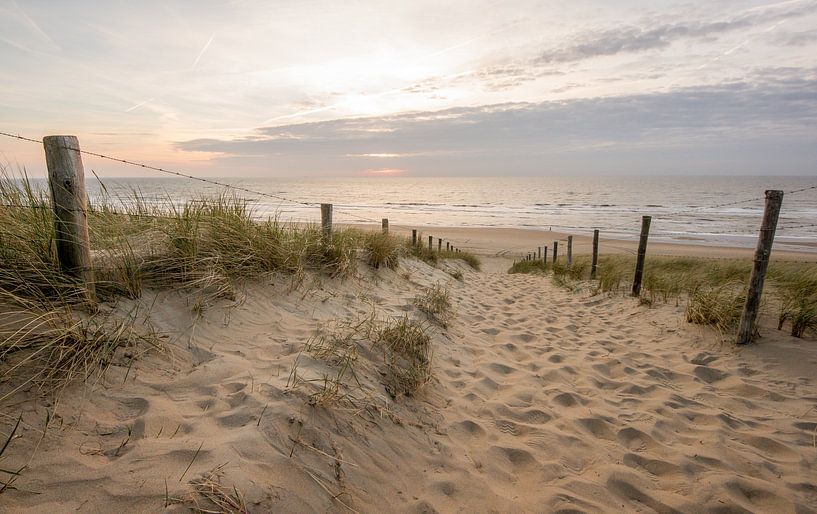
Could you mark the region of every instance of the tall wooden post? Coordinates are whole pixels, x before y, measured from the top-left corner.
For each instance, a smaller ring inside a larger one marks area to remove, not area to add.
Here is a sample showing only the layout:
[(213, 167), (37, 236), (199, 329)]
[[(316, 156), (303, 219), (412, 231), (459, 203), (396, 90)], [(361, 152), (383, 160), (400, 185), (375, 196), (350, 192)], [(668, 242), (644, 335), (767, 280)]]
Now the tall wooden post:
[(387, 234), (389, 231), (389, 221), (387, 218), (383, 218), (382, 221), (382, 230), (384, 234)]
[(572, 254), (573, 236), (571, 235), (567, 237), (567, 264), (569, 268), (572, 264)]
[(438, 238), (438, 241), (437, 250), (439, 254), (442, 250), (442, 239), (440, 238)]
[(766, 199), (764, 213), (757, 244), (746, 300), (742, 314), (737, 339), (737, 344), (746, 344), (752, 341), (755, 333), (755, 324), (758, 313), (766, 273), (784, 193), (779, 190), (766, 190), (765, 195)]
[(412, 246), (415, 247), (417, 246), (417, 231), (416, 229), (412, 229)]
[(447, 241), (446, 244), (446, 251), (449, 252), (451, 248), (450, 242)]
[(553, 246), (553, 257), (552, 261), (554, 265), (556, 264), (558, 256), (558, 241), (554, 241)]
[(84, 288), (86, 300), (93, 304), (96, 300), (94, 277), (92, 266), (87, 218), (87, 196), (85, 185), (84, 170), (78, 140), (75, 136), (46, 136), (43, 140), (52, 202), (54, 211), (55, 234), (57, 255), (61, 269), (65, 274), (77, 279)]
[(432, 251), (433, 249), (433, 236), (428, 236), (428, 247), (429, 251)]
[(332, 204), (324, 204), (322, 203), (320, 207), (321, 209), (321, 223), (322, 231), (324, 238), (328, 240), (331, 237), (332, 229), (333, 208)]
[(547, 261), (548, 247), (546, 244), (544, 247), (543, 245), (543, 263), (546, 267), (547, 264)]
[(537, 259), (541, 259), (542, 249), (542, 247), (540, 246), (538, 247), (537, 248)]
[(600, 230), (595, 229), (593, 237), (592, 250), (591, 273), (590, 278), (594, 279), (596, 278), (598, 258), (599, 231)]
[(636, 297), (640, 296), (646, 251), (651, 220), (651, 216), (642, 216), (642, 224), (638, 249), (636, 266), (632, 289), (632, 296)]

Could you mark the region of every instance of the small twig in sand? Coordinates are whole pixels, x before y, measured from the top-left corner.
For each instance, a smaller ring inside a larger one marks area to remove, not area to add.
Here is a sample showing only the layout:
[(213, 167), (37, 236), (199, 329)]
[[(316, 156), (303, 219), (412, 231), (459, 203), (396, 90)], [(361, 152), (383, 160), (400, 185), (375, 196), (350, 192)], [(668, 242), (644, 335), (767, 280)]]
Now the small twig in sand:
[(180, 483), (196, 459), (200, 451), (203, 446), (203, 442), (202, 442), (199, 447), (196, 451), (192, 459), (185, 470), (181, 476), (179, 480)]
[(361, 514), (358, 511), (349, 506), (338, 498), (342, 494), (349, 494), (347, 493), (341, 492), (337, 494), (332, 493), (332, 491), (315, 476), (310, 471), (305, 469), (305, 472), (323, 489), (329, 494), (331, 498), (339, 503), (348, 510), (357, 514)]
[(260, 424), (263, 416), (268, 406), (268, 404), (265, 404), (264, 408), (263, 408), (261, 413), (257, 422), (257, 427), (260, 427)]
[(350, 466), (359, 467), (358, 465), (352, 462), (346, 461), (337, 457), (324, 452), (306, 443), (300, 439), (294, 439), (290, 436), (290, 440), (297, 444), (314, 451), (318, 453), (336, 461), (337, 462), (350, 465)]

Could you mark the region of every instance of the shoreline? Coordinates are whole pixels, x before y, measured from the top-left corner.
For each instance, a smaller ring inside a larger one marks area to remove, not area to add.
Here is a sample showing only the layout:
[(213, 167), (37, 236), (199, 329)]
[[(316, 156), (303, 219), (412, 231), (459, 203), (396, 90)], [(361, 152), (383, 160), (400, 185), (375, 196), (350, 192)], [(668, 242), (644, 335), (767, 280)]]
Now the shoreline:
[[(436, 246), (437, 238), (453, 242), (458, 248), (477, 254), (512, 258), (523, 257), (530, 251), (546, 244), (552, 249), (552, 241), (560, 241), (559, 250), (560, 257), (566, 255), (566, 243), (562, 242), (569, 235), (574, 235), (573, 255), (589, 255), (592, 250), (592, 236), (571, 234), (564, 232), (527, 229), (455, 227), (429, 227), (417, 226), (418, 233), (423, 233), (423, 242), (427, 244), (427, 235), (433, 235)], [(751, 259), (754, 255), (754, 248), (688, 243), (673, 243), (661, 241), (651, 242), (647, 246), (647, 255), (725, 259)], [(817, 242), (814, 252), (795, 250), (785, 248), (786, 243), (776, 241), (770, 258), (774, 260), (817, 263)], [(599, 254), (632, 255), (638, 247), (638, 240), (606, 238), (601, 234), (599, 242)], [(380, 230), (381, 226), (372, 224), (336, 223), (340, 226), (368, 230)], [(389, 230), (394, 234), (411, 237), (411, 229), (392, 225)]]

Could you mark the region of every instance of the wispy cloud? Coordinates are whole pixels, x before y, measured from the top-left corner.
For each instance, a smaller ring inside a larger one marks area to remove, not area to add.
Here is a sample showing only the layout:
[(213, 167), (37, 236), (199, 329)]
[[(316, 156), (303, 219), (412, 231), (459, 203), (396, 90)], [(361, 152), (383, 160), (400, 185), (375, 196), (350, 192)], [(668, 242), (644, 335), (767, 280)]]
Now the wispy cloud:
[(817, 2), (809, 1), (783, 2), (782, 3), (744, 11), (732, 17), (714, 21), (690, 20), (679, 22), (660, 24), (654, 27), (632, 26), (625, 26), (612, 29), (591, 31), (574, 35), (574, 43), (561, 47), (545, 50), (536, 58), (536, 62), (545, 64), (568, 63), (596, 57), (610, 56), (622, 53), (633, 53), (666, 47), (677, 41), (688, 38), (703, 38), (759, 25), (798, 17), (817, 12)]
[[(680, 171), (678, 161), (702, 171), (736, 173), (761, 170), (764, 165), (791, 172), (807, 164), (817, 152), (817, 137), (812, 128), (817, 115), (817, 72), (812, 71), (811, 78), (783, 78), (787, 72), (768, 71), (769, 80), (759, 84), (741, 82), (622, 97), (577, 100), (569, 102), (518, 103), (364, 118), (344, 119), (263, 128), (253, 138), (192, 140), (177, 144), (180, 150), (224, 154), (223, 166), (232, 163), (229, 156), (264, 155), (268, 165), (310, 173), (331, 168), (340, 173), (366, 169), (372, 158), (390, 158), (388, 169), (411, 169), (412, 174), (489, 174), (501, 170), (517, 174), (535, 174), (580, 168), (586, 171)], [(787, 148), (785, 164), (774, 150), (758, 156), (758, 148)], [(716, 161), (719, 169), (710, 169)]]

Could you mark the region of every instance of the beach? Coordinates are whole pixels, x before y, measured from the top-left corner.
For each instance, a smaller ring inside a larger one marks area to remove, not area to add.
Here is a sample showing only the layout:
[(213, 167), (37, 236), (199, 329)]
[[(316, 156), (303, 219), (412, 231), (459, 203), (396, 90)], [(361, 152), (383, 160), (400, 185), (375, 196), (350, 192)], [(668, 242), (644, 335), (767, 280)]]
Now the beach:
[[(763, 318), (759, 343), (739, 348), (714, 330), (685, 322), (683, 300), (647, 305), (625, 295), (566, 289), (545, 275), (507, 274), (514, 254), (564, 235), (529, 231), (450, 228), (423, 231), (481, 255), (481, 272), (457, 260), (443, 260), (435, 266), (404, 256), (396, 269), (375, 270), (361, 262), (354, 276), (342, 279), (311, 273), (299, 279), (275, 273), (237, 284), (237, 296), (196, 311), (185, 291), (148, 289), (139, 300), (123, 301), (117, 309), (146, 308), (164, 347), (134, 360), (117, 359), (100, 381), (70, 384), (55, 400), (40, 400), (34, 391), (20, 391), (7, 415), (22, 414), (24, 422), (1, 467), (25, 470), (0, 500), (8, 512), (184, 512), (194, 508), (227, 512), (809, 512), (817, 510), (816, 437), (817, 429), (817, 346), (812, 336), (800, 340), (776, 329), (776, 319)], [(319, 329), (342, 331), (336, 323), (400, 319), (407, 316), (425, 321), (432, 346), (431, 379), (411, 394), (391, 395), (382, 383), (388, 369), (377, 349), (355, 338), (354, 378), (346, 374), (339, 394), (327, 394), (327, 381), (337, 376), (337, 363), (304, 349)], [(414, 299), (436, 285), (449, 291), (453, 315), (443, 324), (424, 317)], [(647, 252), (741, 258), (745, 250), (652, 244)], [(774, 257), (800, 259), (814, 256), (776, 252)], [(584, 238), (576, 238), (576, 252), (585, 252)]]

